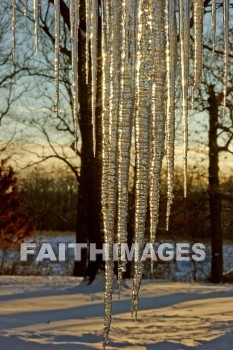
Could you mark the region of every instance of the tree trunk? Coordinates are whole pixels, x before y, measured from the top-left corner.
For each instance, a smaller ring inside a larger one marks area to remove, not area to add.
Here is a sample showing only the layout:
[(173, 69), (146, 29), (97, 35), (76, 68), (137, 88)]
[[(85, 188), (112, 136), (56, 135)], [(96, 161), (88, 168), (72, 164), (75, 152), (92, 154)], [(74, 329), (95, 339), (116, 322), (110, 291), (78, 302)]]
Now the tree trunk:
[(221, 199), (219, 181), (219, 165), (218, 167), (219, 158), (218, 160), (219, 150), (217, 142), (218, 120), (218, 101), (213, 86), (209, 86), (209, 100), (208, 98), (209, 105), (209, 197), (210, 219), (211, 236), (212, 254), (211, 277), (211, 282), (215, 283), (219, 283), (222, 281), (223, 273), (223, 241), (221, 223)]
[(4, 275), (4, 267), (6, 254), (6, 250), (5, 247), (2, 247), (2, 258), (0, 266), (0, 275)]
[[(101, 125), (101, 47), (100, 42), (101, 24), (99, 15), (98, 44), (98, 61), (97, 84), (96, 131), (97, 142), (96, 147), (96, 156), (94, 157), (93, 147), (92, 124), (91, 101), (91, 84), (86, 85), (86, 74), (85, 65), (86, 57), (85, 50), (86, 40), (84, 35), (79, 30), (79, 90), (80, 112), (80, 118), (79, 123), (82, 140), (81, 161), (80, 181), (79, 185), (76, 240), (77, 243), (95, 243), (98, 250), (102, 248), (103, 238), (103, 229), (101, 207), (101, 150), (102, 148)], [(74, 271), (74, 276), (84, 276), (91, 283), (94, 279), (98, 270), (103, 268), (103, 261), (101, 255), (97, 256), (97, 261), (90, 261), (87, 251), (83, 251), (81, 262), (75, 262)], [(82, 31), (86, 33), (85, 12), (85, 0), (80, 0), (80, 26)], [(91, 71), (89, 68), (89, 76), (91, 79)]]

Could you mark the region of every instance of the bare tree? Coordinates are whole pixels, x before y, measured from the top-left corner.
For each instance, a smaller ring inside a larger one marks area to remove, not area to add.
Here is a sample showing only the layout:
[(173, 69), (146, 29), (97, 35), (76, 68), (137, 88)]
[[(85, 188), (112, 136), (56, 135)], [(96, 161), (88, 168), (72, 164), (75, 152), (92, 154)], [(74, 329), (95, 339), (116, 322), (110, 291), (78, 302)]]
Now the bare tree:
[[(222, 82), (223, 60), (222, 41), (219, 39), (216, 55), (215, 67), (213, 67), (210, 57), (209, 52), (210, 45), (205, 45), (203, 83), (200, 92), (200, 101), (196, 103), (196, 109), (200, 112), (208, 111), (208, 145), (204, 141), (203, 144), (208, 146), (208, 157), (209, 163), (208, 172), (209, 212), (211, 236), (212, 256), (211, 281), (215, 283), (221, 282), (223, 278), (223, 239), (222, 206), (222, 199), (230, 200), (230, 197), (222, 193), (220, 182), (220, 175), (219, 158), (221, 153), (232, 155), (233, 153), (232, 146), (233, 142), (233, 120), (232, 116), (233, 111), (232, 96), (233, 91), (231, 81), (232, 74), (229, 74), (227, 94), (226, 106), (223, 106), (223, 95)], [(230, 54), (229, 58), (232, 62), (232, 57)]]
[[(62, 30), (60, 50), (62, 54), (60, 60), (60, 91), (61, 99), (60, 108), (56, 116), (53, 112), (54, 102), (51, 87), (54, 81), (54, 65), (51, 59), (54, 43), (54, 22), (52, 14), (53, 10), (53, 1), (45, 2), (40, 14), (40, 54), (43, 59), (25, 63), (22, 59), (18, 64), (26, 71), (29, 77), (37, 79), (37, 87), (43, 97), (43, 113), (35, 113), (37, 111), (31, 111), (31, 115), (34, 113), (34, 117), (29, 119), (24, 116), (21, 120), (24, 125), (40, 132), (50, 149), (49, 155), (44, 152), (38, 162), (54, 158), (60, 159), (70, 167), (76, 177), (79, 190), (78, 194), (77, 227), (77, 242), (95, 242), (100, 249), (103, 241), (101, 202), (100, 190), (101, 186), (101, 66), (100, 44), (99, 46), (98, 58), (99, 62), (98, 69), (98, 85), (96, 119), (97, 135), (96, 156), (94, 157), (93, 150), (91, 104), (91, 86), (86, 84), (85, 77), (86, 56), (85, 51), (86, 42), (85, 37), (85, 1), (81, 0), (80, 5), (79, 56), (79, 93), (80, 109), (78, 125), (80, 140), (77, 154), (78, 160), (71, 156), (75, 156), (73, 144), (72, 113), (73, 101), (71, 79), (71, 52), (69, 40), (70, 23), (69, 14), (69, 9), (65, 1), (60, 0)], [(75, 262), (74, 272), (75, 276), (85, 276), (90, 282), (94, 279), (97, 271), (103, 267), (103, 263), (100, 259), (94, 263), (88, 260), (88, 252), (86, 251), (81, 262)], [(70, 147), (70, 160), (60, 143), (61, 136), (54, 139), (51, 135), (52, 128), (55, 135), (66, 135), (66, 146)], [(32, 31), (33, 13), (29, 9), (28, 23), (29, 39)], [(23, 15), (23, 2), (19, 2), (17, 10)], [(47, 91), (43, 88), (42, 79), (46, 79), (48, 87)], [(39, 156), (38, 151), (29, 150), (35, 154)], [(29, 140), (33, 140), (33, 135), (29, 135)], [(99, 22), (99, 39), (101, 27)], [(30, 39), (28, 45), (31, 49)]]

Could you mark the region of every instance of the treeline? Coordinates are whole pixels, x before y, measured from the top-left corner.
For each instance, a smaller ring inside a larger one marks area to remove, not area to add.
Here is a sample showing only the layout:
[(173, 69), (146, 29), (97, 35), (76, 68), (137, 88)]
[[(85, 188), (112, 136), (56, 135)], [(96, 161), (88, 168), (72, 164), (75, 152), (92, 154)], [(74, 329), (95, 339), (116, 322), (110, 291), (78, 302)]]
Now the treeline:
[[(43, 175), (42, 171), (29, 173), (26, 178), (20, 179), (20, 196), (25, 204), (28, 213), (35, 223), (37, 230), (76, 231), (77, 201), (78, 188), (76, 180), (72, 175), (68, 174), (61, 176), (47, 173)], [(202, 239), (208, 239), (211, 237), (209, 217), (209, 195), (207, 185), (201, 178), (190, 176), (189, 181), (189, 186), (188, 197), (184, 200), (183, 193), (182, 175), (176, 174), (176, 180), (173, 203), (170, 220), (170, 227), (167, 233), (165, 229), (166, 217), (166, 183), (163, 179), (160, 200), (160, 217), (157, 236), (158, 239), (187, 239), (191, 240)], [(230, 177), (223, 182), (221, 186), (222, 204), (222, 219), (223, 239), (233, 240), (233, 179)], [(134, 196), (133, 191), (129, 195), (129, 203), (130, 207), (128, 232), (129, 230), (129, 240), (133, 236), (134, 218)], [(145, 234), (149, 235), (149, 230), (147, 229)], [(149, 214), (147, 219), (149, 228)]]
[[(176, 182), (174, 190), (174, 197), (170, 220), (170, 228), (167, 236), (176, 240), (181, 238), (194, 240), (199, 239), (210, 239), (211, 237), (209, 201), (209, 196), (208, 185), (198, 175), (194, 177), (190, 175), (189, 180), (188, 196), (184, 199), (183, 192), (182, 174), (176, 174)], [(233, 180), (231, 176), (222, 182), (219, 195), (221, 199), (221, 222), (223, 239), (228, 240), (233, 240)], [(166, 186), (163, 185), (162, 188), (159, 226), (165, 227), (166, 205)], [(158, 230), (159, 237), (167, 234), (162, 231)]]
[(37, 230), (71, 231), (76, 231), (77, 200), (77, 180), (70, 174), (61, 175), (57, 172), (53, 174), (38, 172), (35, 171), (20, 179), (20, 196), (26, 207), (28, 214), (32, 218)]
[[(176, 241), (180, 239), (184, 239), (196, 241), (198, 239), (203, 240), (207, 240), (211, 239), (210, 217), (209, 202), (209, 195), (207, 179), (200, 175), (189, 172), (188, 183), (188, 194), (187, 198), (184, 198), (183, 191), (183, 179), (182, 170), (176, 168), (175, 179), (174, 196), (170, 219), (169, 231), (166, 231), (166, 220), (167, 192), (166, 179), (165, 175), (162, 179), (160, 195), (160, 206), (159, 221), (157, 233), (157, 240), (170, 239)], [(220, 188), (221, 206), (221, 220), (223, 236), (223, 240), (233, 240), (233, 177), (228, 177), (222, 181)], [(130, 195), (130, 209), (129, 232), (130, 236), (132, 235), (134, 223), (133, 219), (134, 205), (134, 197), (132, 192)], [(149, 238), (149, 212), (147, 217), (146, 234)]]

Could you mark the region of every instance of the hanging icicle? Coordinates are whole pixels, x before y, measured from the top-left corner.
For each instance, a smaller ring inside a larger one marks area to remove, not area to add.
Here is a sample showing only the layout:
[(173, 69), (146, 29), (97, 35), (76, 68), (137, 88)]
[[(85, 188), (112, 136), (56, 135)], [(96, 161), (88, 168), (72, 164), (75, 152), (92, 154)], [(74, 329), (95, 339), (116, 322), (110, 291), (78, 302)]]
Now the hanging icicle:
[(167, 168), (167, 201), (166, 224), (166, 230), (170, 229), (169, 228), (169, 222), (171, 207), (173, 200), (174, 174), (174, 160), (175, 126), (175, 92), (176, 82), (177, 60), (177, 34), (176, 11), (176, 0), (172, 0), (167, 2), (167, 65), (167, 109), (166, 132), (166, 146)]
[(71, 45), (72, 71), (73, 93), (73, 122), (74, 126), (75, 146), (75, 150), (77, 154), (77, 142), (78, 120), (79, 107), (78, 88), (78, 83), (79, 85), (78, 78), (78, 43), (79, 21), (79, 0), (75, 0), (74, 4), (72, 0), (71, 0), (70, 5), (70, 11), (73, 15), (71, 17), (73, 21), (71, 24), (72, 32), (71, 41)]
[(54, 0), (55, 16), (55, 109), (58, 114), (59, 104), (59, 64), (60, 44), (60, 0)]
[[(108, 339), (111, 322), (112, 310), (112, 301), (114, 274), (113, 255), (114, 232), (116, 207), (116, 156), (117, 134), (116, 136), (117, 125), (116, 121), (117, 115), (115, 110), (114, 89), (114, 84), (113, 73), (115, 73), (114, 56), (114, 32), (116, 32), (116, 21), (113, 25), (113, 7), (108, 0), (103, 0), (102, 5), (102, 33), (103, 37), (102, 42), (102, 47), (103, 59), (102, 61), (104, 72), (102, 89), (103, 88), (102, 100), (103, 108), (103, 119), (102, 123), (103, 141), (103, 165), (102, 188), (102, 208), (104, 220), (104, 236), (106, 247), (105, 276), (104, 314), (104, 324), (103, 345), (104, 349)], [(92, 34), (91, 32), (91, 46), (92, 44)]]
[(215, 54), (216, 37), (216, 0), (212, 0), (212, 65), (214, 68)]
[(228, 74), (229, 54), (229, 0), (224, 0), (223, 6), (224, 24), (224, 70), (223, 87), (224, 85), (223, 92), (223, 99), (224, 97), (223, 103), (224, 107), (226, 106), (227, 90)]
[(108, 170), (109, 146), (109, 107), (110, 85), (110, 53), (109, 49), (110, 41), (109, 37), (110, 35), (110, 16), (109, 11), (108, 0), (101, 0), (101, 32), (102, 38), (101, 42), (102, 72), (102, 132), (102, 167), (101, 190), (101, 198), (103, 218), (104, 230), (104, 239), (106, 243), (108, 241), (106, 224), (107, 220), (107, 212), (108, 182)]
[[(107, 229), (107, 201), (108, 191), (107, 193), (108, 175), (107, 171), (108, 169), (108, 147), (109, 135), (108, 112), (108, 100), (109, 94), (107, 94), (109, 83), (108, 85), (109, 71), (109, 61), (107, 48), (108, 44), (108, 34), (107, 32), (109, 28), (107, 18), (107, 12), (108, 7), (106, 6), (107, 0), (101, 0), (101, 31), (102, 39), (101, 43), (102, 65), (102, 70), (103, 74), (102, 79), (102, 167), (101, 190), (101, 199), (103, 219), (104, 231), (104, 239), (105, 245), (109, 240)], [(111, 322), (112, 288), (111, 282), (112, 276), (112, 271), (111, 267), (109, 268), (105, 268), (105, 292), (104, 301), (105, 305), (104, 316), (104, 324), (103, 345), (104, 349), (107, 342), (110, 328)]]
[(92, 90), (92, 116), (93, 136), (93, 152), (95, 157), (96, 147), (96, 120), (95, 122), (96, 116), (96, 99), (97, 77), (97, 51), (98, 29), (98, 1), (94, 0), (91, 0), (90, 3), (91, 4), (90, 9), (90, 22), (91, 24), (90, 29), (90, 33), (91, 55), (91, 72), (92, 78), (91, 76)]
[(24, 0), (24, 18), (25, 30), (27, 28), (27, 24), (28, 10), (28, 0)]
[(93, 0), (86, 0), (86, 84), (88, 84), (89, 76), (89, 58), (90, 40), (90, 36), (91, 18), (91, 1)]
[(141, 256), (144, 244), (145, 225), (147, 209), (148, 193), (148, 179), (149, 157), (149, 120), (151, 112), (151, 95), (150, 86), (151, 80), (146, 73), (146, 72), (150, 71), (151, 58), (149, 45), (151, 37), (148, 23), (149, 19), (149, 12), (148, 1), (144, 0), (139, 0), (138, 9), (136, 13), (138, 13), (137, 53), (136, 72), (136, 107), (135, 130), (136, 162), (135, 205), (135, 216), (134, 239), (137, 249), (137, 254), (135, 254), (135, 268), (133, 282), (132, 294), (131, 315), (137, 318), (139, 291), (141, 283), (143, 270), (143, 263), (141, 260)]
[(16, 0), (12, 0), (12, 54), (13, 62), (17, 61), (16, 60), (16, 50), (15, 52), (16, 48)]
[(201, 82), (202, 75), (203, 47), (203, 23), (204, 11), (203, 0), (194, 0), (193, 6), (194, 30), (194, 81), (192, 95), (193, 100), (195, 91), (199, 86)]
[(74, 34), (74, 0), (70, 0), (69, 8), (70, 20), (70, 35), (72, 41)]
[(121, 251), (122, 245), (127, 243), (127, 230), (128, 208), (128, 191), (129, 175), (130, 159), (131, 137), (133, 113), (134, 106), (133, 99), (133, 94), (132, 73), (135, 62), (134, 61), (135, 55), (133, 50), (133, 44), (132, 40), (134, 31), (134, 12), (132, 9), (132, 0), (124, 0), (122, 3), (121, 28), (122, 34), (121, 69), (120, 96), (119, 116), (118, 127), (118, 181), (117, 224), (118, 254), (118, 275), (119, 297), (121, 287), (122, 275), (126, 268), (126, 261), (121, 259)]
[[(166, 108), (165, 104), (166, 88), (166, 32), (165, 28), (166, 24), (165, 16), (166, 14), (166, 0), (160, 0), (153, 3), (151, 7), (152, 21), (152, 38), (151, 45), (152, 47), (151, 52), (154, 63), (154, 78), (152, 86), (152, 94), (151, 98), (152, 102), (152, 114), (150, 124), (151, 129), (150, 132), (150, 161), (149, 184), (150, 224), (150, 242), (152, 246), (155, 242), (155, 238), (156, 234), (159, 216), (159, 190), (162, 162), (164, 154), (165, 134)], [(173, 80), (168, 79), (169, 87), (168, 85), (169, 98), (171, 97)], [(170, 131), (172, 127), (171, 119), (169, 122)], [(153, 262), (151, 259), (151, 270), (153, 270)], [(171, 45), (173, 39), (171, 37)], [(176, 67), (171, 67), (169, 68), (173, 69)], [(173, 20), (172, 18), (171, 25)]]
[(35, 36), (35, 46), (36, 58), (38, 55), (38, 51), (39, 35), (39, 1), (41, 0), (34, 0), (34, 11), (33, 9), (34, 15), (34, 20)]
[[(190, 0), (180, 0), (180, 31), (181, 69), (182, 100), (182, 106), (183, 128), (183, 142), (184, 176), (184, 196), (186, 199), (187, 193), (187, 162), (188, 140), (188, 99), (189, 77), (189, 57), (190, 43), (189, 45), (190, 37)], [(195, 72), (196, 76), (194, 86), (196, 87), (201, 77), (197, 75), (201, 73), (201, 62), (197, 61), (199, 62), (195, 62)], [(202, 49), (198, 47), (195, 40), (195, 60), (200, 60), (200, 56), (202, 56), (202, 52), (197, 53), (198, 50)], [(195, 22), (196, 29), (195, 36), (197, 41), (197, 35), (201, 35), (197, 29), (197, 23)], [(197, 21), (197, 16), (194, 20)]]
[[(118, 197), (117, 228), (118, 250), (118, 276), (119, 296), (121, 285), (122, 275), (125, 269), (125, 262), (121, 258), (121, 252), (122, 244), (127, 242), (127, 229), (128, 197), (128, 179), (130, 156), (130, 146), (128, 133), (131, 132), (130, 123), (131, 115), (128, 113), (125, 98), (128, 98), (130, 91), (128, 91), (129, 87), (127, 83), (129, 82), (127, 69), (128, 53), (128, 41), (127, 35), (129, 15), (128, 0), (122, 0), (122, 16), (121, 21), (122, 41), (121, 62), (122, 60), (120, 89), (121, 94), (120, 99), (119, 115), (118, 142)], [(130, 102), (133, 100), (131, 95)]]

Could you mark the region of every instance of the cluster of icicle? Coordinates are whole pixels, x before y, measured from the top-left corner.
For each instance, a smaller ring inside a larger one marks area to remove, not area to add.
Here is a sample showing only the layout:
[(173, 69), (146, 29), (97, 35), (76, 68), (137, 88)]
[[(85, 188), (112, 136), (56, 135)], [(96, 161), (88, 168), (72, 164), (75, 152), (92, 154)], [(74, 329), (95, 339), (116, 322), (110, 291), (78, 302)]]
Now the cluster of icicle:
[[(200, 0), (85, 0), (86, 24), (86, 84), (89, 80), (89, 63), (91, 67), (92, 113), (94, 154), (95, 154), (95, 121), (97, 78), (97, 47), (98, 25), (101, 25), (102, 103), (102, 159), (103, 163), (102, 180), (102, 206), (105, 242), (108, 246), (106, 266), (104, 337), (104, 347), (107, 341), (111, 322), (113, 285), (114, 278), (112, 245), (116, 239), (119, 245), (127, 242), (128, 191), (131, 143), (135, 141), (136, 159), (135, 190), (135, 230), (134, 241), (140, 248), (139, 257), (145, 243), (145, 224), (148, 205), (150, 216), (150, 244), (154, 244), (158, 222), (160, 177), (163, 157), (166, 153), (167, 167), (167, 216), (166, 229), (169, 225), (169, 218), (173, 197), (174, 169), (175, 111), (175, 100), (178, 53), (180, 53), (181, 68), (179, 73), (182, 93), (182, 101), (184, 152), (184, 196), (187, 192), (188, 109), (190, 78), (190, 18), (193, 17), (194, 61), (192, 96), (199, 87), (202, 79), (203, 33), (204, 1)], [(79, 112), (78, 89), (78, 56), (79, 0), (70, 0), (70, 23), (72, 51), (72, 65), (74, 112), (74, 128), (77, 133), (77, 117)], [(59, 97), (60, 0), (54, 0), (55, 18), (55, 67), (56, 105), (58, 109)], [(224, 101), (227, 93), (228, 60), (229, 0), (223, 0), (224, 28)], [(138, 299), (143, 270), (143, 263), (136, 256), (132, 293), (131, 313), (137, 317)], [(39, 14), (40, 0), (34, 0), (35, 45), (38, 52)], [(212, 0), (212, 42), (214, 59), (216, 27), (216, 1)], [(13, 57), (15, 60), (15, 50), (16, 0), (12, 0)], [(126, 264), (119, 251), (118, 264), (118, 281), (120, 289), (122, 277)], [(28, 1), (25, 0), (25, 24), (26, 22)]]

